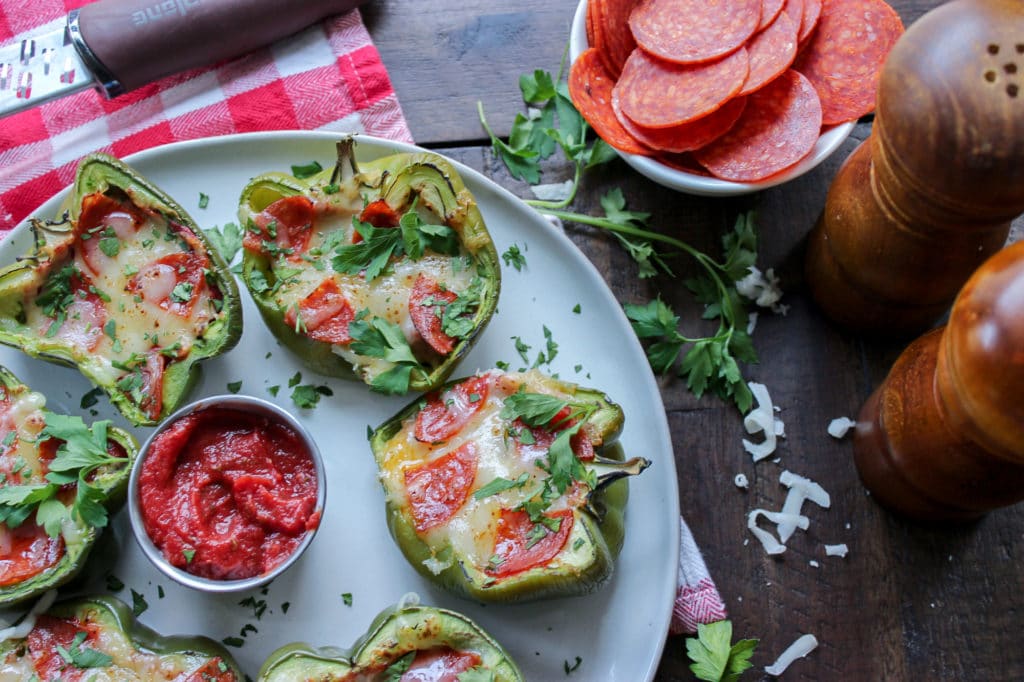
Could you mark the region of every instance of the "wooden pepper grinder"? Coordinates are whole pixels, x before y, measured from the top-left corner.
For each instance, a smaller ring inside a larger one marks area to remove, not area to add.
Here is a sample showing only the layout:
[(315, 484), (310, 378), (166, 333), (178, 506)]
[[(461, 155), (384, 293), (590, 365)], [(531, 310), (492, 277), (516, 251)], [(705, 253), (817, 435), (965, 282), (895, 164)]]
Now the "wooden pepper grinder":
[(993, 508), (1024, 500), (1024, 242), (1017, 242), (994, 255), (968, 280), (955, 301), (948, 324), (917, 339), (901, 354), (883, 383), (863, 407), (854, 433), (855, 460), (862, 479), (878, 502), (904, 514), (925, 519), (973, 518)]
[(814, 297), (826, 314), (841, 325), (866, 334), (898, 336), (918, 334), (939, 319), (972, 271), (1005, 243), (1011, 221), (1024, 210), (1024, 3), (1020, 0), (956, 0), (933, 10), (909, 27), (890, 53), (881, 73), (873, 132), (844, 163), (828, 193), (824, 211), (809, 239), (805, 272)]

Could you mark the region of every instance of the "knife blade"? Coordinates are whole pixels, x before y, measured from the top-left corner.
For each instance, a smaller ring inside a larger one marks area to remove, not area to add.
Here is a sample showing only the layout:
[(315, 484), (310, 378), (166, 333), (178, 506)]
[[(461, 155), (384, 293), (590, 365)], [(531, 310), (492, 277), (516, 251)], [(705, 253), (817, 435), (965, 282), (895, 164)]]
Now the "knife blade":
[(361, 4), (363, 0), (303, 0), (284, 4), (279, 0), (100, 0), (69, 13), (66, 20), (50, 24), (16, 42), (0, 47), (0, 118), (94, 86), (109, 99), (171, 74), (239, 56), (296, 32), (328, 16), (343, 13)]

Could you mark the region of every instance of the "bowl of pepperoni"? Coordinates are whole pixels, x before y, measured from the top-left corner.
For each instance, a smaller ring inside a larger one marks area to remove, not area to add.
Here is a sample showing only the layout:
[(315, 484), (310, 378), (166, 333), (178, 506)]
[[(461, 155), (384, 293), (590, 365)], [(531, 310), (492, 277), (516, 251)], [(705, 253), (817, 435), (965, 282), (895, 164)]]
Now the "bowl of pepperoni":
[(746, 194), (787, 182), (815, 168), (845, 142), (858, 118), (873, 111), (875, 91), (882, 63), (903, 29), (899, 16), (882, 0), (723, 0), (717, 4), (700, 0), (580, 0), (571, 29), (569, 91), (573, 103), (594, 130), (635, 170), (664, 186), (696, 195), (723, 196)]
[(130, 519), (135, 538), (148, 559), (166, 576), (186, 586), (206, 592), (237, 592), (267, 584), (295, 562), (312, 541), (322, 516), (325, 500), (325, 478), (321, 455), (311, 436), (297, 419), (273, 403), (249, 396), (227, 395), (204, 398), (180, 409), (160, 424), (143, 446), (130, 474), (128, 502)]

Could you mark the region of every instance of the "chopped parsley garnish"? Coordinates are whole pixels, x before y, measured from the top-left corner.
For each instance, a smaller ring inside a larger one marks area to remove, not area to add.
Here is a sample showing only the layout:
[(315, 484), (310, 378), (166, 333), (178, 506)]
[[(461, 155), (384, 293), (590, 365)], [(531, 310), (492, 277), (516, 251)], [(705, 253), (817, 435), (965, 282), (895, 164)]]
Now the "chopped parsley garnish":
[(350, 347), (353, 352), (370, 357), (381, 358), (396, 365), (390, 369), (374, 377), (370, 383), (371, 389), (387, 394), (401, 394), (408, 391), (413, 370), (420, 369), (420, 365), (399, 326), (380, 317), (371, 317), (367, 320), (368, 312), (364, 310), (358, 314), (356, 319), (349, 324), (349, 332), (352, 339)]
[(88, 635), (86, 631), (77, 631), (68, 649), (60, 645), (55, 646), (56, 651), (65, 663), (80, 669), (101, 668), (108, 667), (113, 661), (111, 656), (92, 648), (86, 648), (82, 646)]
[(244, 645), (245, 641), (242, 637), (229, 636), (222, 639), (221, 642), (226, 645), (237, 648), (240, 648)]
[(240, 391), (243, 382), (241, 380), (232, 382), (227, 383), (227, 389), (231, 394), (236, 394)]
[(275, 398), (278, 394), (280, 389), (280, 385), (272, 385), (267, 388), (268, 393)]
[(114, 592), (118, 592), (124, 589), (125, 585), (121, 580), (109, 572), (105, 577), (106, 579), (106, 587), (108, 591)]
[(474, 492), (474, 499), (480, 500), (497, 494), (504, 491), (512, 489), (521, 488), (528, 482), (530, 477), (528, 473), (524, 473), (514, 480), (503, 478), (496, 478), (491, 481)]
[(149, 606), (144, 596), (133, 589), (131, 590), (132, 602), (132, 608), (133, 614), (137, 617), (146, 611)]
[(187, 550), (182, 550), (182, 554), (187, 564), (191, 564), (193, 560), (196, 550), (192, 549), (185, 549)]
[(173, 301), (180, 303), (186, 303), (190, 301), (192, 297), (194, 288), (193, 284), (188, 282), (179, 282), (172, 290), (170, 297)]
[(505, 400), (499, 416), (503, 419), (511, 420), (520, 419), (525, 425), (539, 427), (546, 426), (568, 405), (567, 401), (548, 394), (533, 393), (525, 391), (525, 387), (521, 386), (519, 391), (508, 396)]
[(323, 169), (322, 165), (317, 161), (313, 161), (308, 163), (300, 165), (291, 165), (291, 171), (293, 176), (299, 179), (303, 179), (308, 178), (322, 171)]
[(291, 399), (296, 406), (305, 409), (313, 409), (318, 403), (321, 396), (333, 396), (333, 391), (327, 385), (321, 385), (303, 384), (294, 387), (291, 394)]
[(574, 656), (574, 663), (570, 665), (567, 659), (564, 662), (564, 671), (567, 676), (576, 671), (580, 666), (582, 662), (582, 658), (578, 656)]
[(198, 207), (201, 209), (207, 209), (209, 202), (209, 196), (204, 193), (200, 192), (199, 197)]
[(517, 244), (513, 243), (506, 251), (501, 254), (503, 260), (506, 266), (512, 267), (517, 271), (521, 271), (526, 264), (526, 260), (525, 256), (519, 248)]
[(215, 227), (203, 230), (208, 240), (220, 254), (226, 263), (231, 263), (242, 246), (243, 238), (243, 234), (241, 229), (236, 223), (227, 223), (220, 228)]
[(101, 251), (110, 258), (116, 257), (120, 251), (120, 242), (113, 229), (109, 227), (103, 231), (102, 236), (99, 240), (98, 245)]
[(83, 395), (80, 402), (81, 409), (87, 409), (96, 405), (98, 401), (98, 398), (104, 394), (104, 390), (99, 387), (95, 387)]
[(475, 277), (465, 291), (460, 294), (452, 301), (444, 307), (441, 317), (441, 326), (444, 333), (453, 338), (464, 338), (475, 328), (472, 313), (480, 306), (483, 281), (480, 277)]
[(578, 302), (572, 309), (573, 314), (581, 314), (581, 306)]
[(342, 602), (347, 606), (352, 606), (353, 602), (353, 597), (352, 593), (345, 592), (341, 594)]
[(355, 244), (343, 244), (336, 248), (332, 264), (335, 271), (353, 274), (364, 272), (365, 281), (372, 281), (384, 272), (392, 258), (407, 254), (414, 260), (421, 258), (427, 248), (445, 255), (457, 255), (459, 251), (458, 235), (453, 229), (445, 225), (435, 225), (424, 223), (415, 212), (415, 204), (410, 210), (401, 216), (399, 229), (389, 228), (378, 228), (354, 218), (352, 223), (363, 241)]

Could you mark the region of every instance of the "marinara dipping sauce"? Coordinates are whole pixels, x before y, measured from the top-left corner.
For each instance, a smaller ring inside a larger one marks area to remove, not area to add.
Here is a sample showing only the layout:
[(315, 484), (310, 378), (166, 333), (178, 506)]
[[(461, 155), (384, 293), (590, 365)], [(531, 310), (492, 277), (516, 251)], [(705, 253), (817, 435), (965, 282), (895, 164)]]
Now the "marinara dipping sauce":
[[(180, 571), (211, 581), (229, 581), (268, 580), (293, 559), (308, 542), (319, 524), (323, 503), (322, 468), (312, 440), (292, 417), (270, 403), (253, 398), (233, 396), (200, 401), (174, 414), (147, 443), (132, 476), (131, 510), (134, 527), (145, 552), (164, 570), (151, 550), (155, 548), (164, 561)], [(151, 547), (139, 536), (140, 521)], [(201, 589), (209, 586), (185, 581)]]

